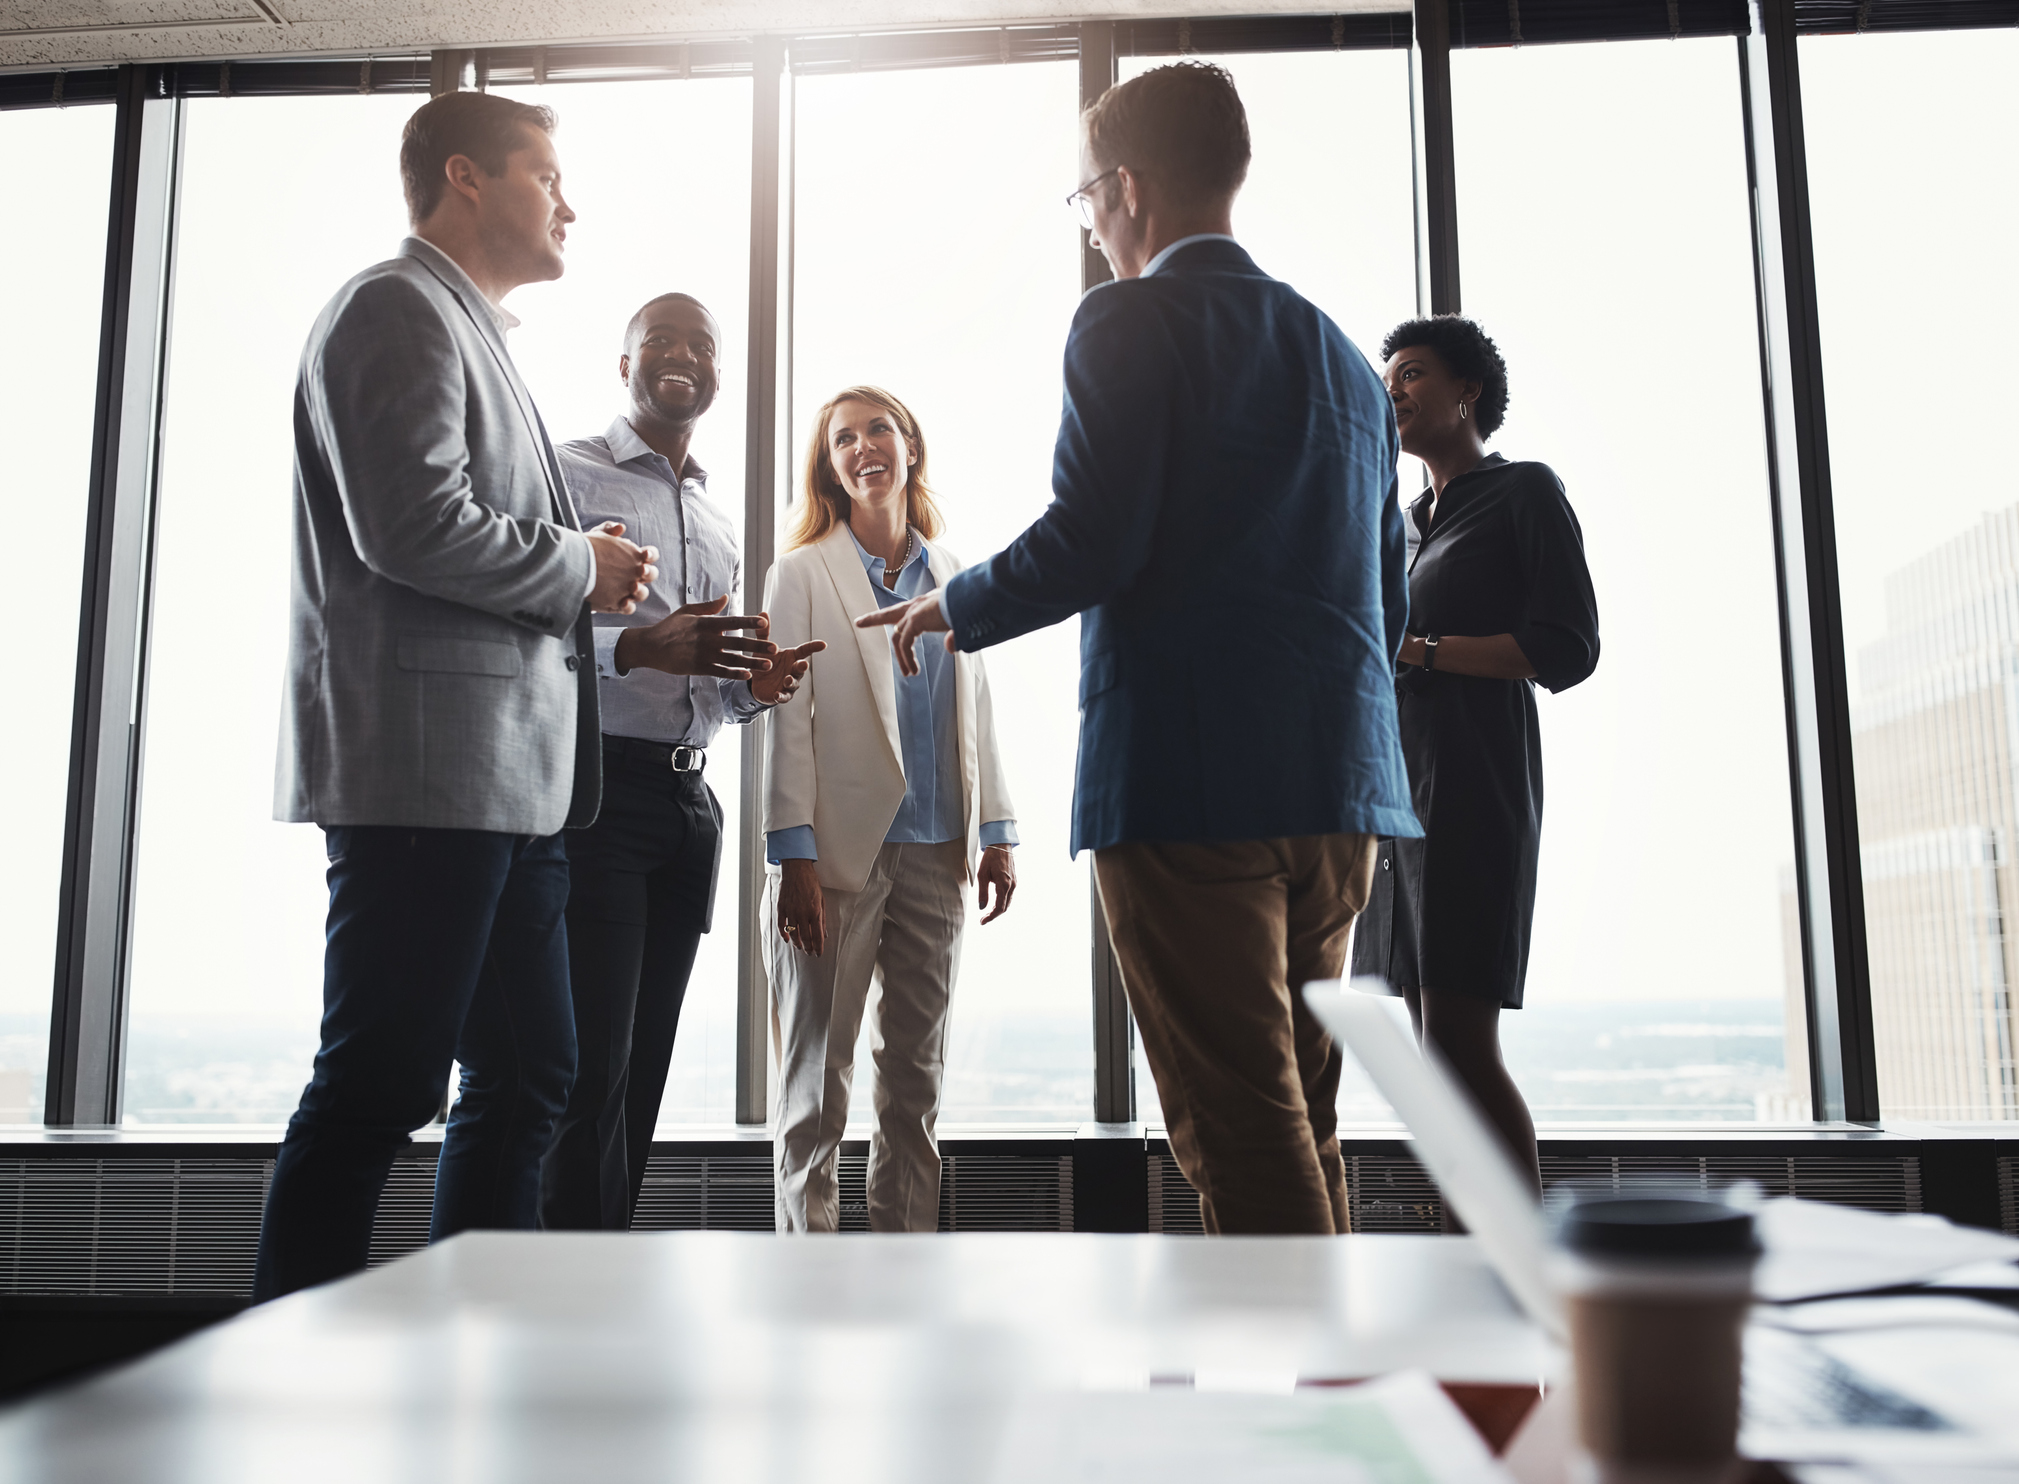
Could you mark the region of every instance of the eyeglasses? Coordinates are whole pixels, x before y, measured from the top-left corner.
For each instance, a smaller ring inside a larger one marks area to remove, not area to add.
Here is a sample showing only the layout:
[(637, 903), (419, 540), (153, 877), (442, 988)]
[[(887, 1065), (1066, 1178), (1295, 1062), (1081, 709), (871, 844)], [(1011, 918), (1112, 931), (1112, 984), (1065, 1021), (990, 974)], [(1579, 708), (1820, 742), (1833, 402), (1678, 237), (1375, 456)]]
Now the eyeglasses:
[(1118, 166), (1102, 173), (1084, 184), (1066, 198), (1067, 207), (1076, 209), (1085, 228), (1090, 232), (1095, 229), (1094, 208), (1090, 193), (1101, 184), (1117, 174), (1122, 167)]

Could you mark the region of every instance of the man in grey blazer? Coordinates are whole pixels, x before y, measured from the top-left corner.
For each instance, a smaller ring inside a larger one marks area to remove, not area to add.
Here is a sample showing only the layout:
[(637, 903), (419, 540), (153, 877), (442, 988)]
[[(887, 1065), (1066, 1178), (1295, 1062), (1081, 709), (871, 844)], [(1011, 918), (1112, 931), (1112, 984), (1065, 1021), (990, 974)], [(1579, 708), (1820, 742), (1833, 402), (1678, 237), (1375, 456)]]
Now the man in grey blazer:
[[(398, 1149), (439, 1110), (452, 1061), (462, 1063), (462, 1084), (440, 1157), (431, 1238), (474, 1227), (536, 1227), (540, 1162), (573, 1079), (576, 1058), (563, 919), (570, 874), (558, 831), (589, 824), (598, 810), (601, 755), (589, 610), (630, 613), (655, 576), (654, 551), (628, 542), (614, 523), (583, 533), (539, 415), (506, 350), (504, 296), (521, 284), (559, 277), (570, 210), (562, 195), (550, 111), (483, 94), (455, 92), (422, 106), (405, 127), (400, 167), (415, 235), (342, 288), (314, 325), (302, 357), (293, 414), (296, 452), (290, 658), (276, 781), (276, 817), (326, 830), (330, 887), (321, 1050), (276, 1162), (261, 1235), (253, 1294), (260, 1301), (364, 1268), (378, 1195)], [(729, 635), (754, 619), (674, 615), (654, 638), (696, 669), (719, 666), (728, 653), (758, 673), (772, 645)]]

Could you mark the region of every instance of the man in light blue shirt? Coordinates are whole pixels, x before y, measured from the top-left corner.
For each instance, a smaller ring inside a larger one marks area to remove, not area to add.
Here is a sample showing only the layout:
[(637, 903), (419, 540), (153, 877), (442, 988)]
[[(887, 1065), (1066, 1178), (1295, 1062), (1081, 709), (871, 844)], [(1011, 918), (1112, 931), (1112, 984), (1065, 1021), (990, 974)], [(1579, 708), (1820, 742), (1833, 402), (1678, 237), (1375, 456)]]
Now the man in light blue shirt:
[[(901, 758), (908, 787), (885, 839), (886, 843), (936, 844), (961, 838), (965, 825), (957, 750), (953, 660), (941, 644), (920, 645), (921, 674), (906, 678), (893, 655)], [(898, 572), (894, 589), (887, 581), (888, 562), (864, 549), (851, 530), (850, 537), (868, 575), (880, 607), (899, 606), (936, 588), (925, 541), (914, 533), (910, 555)], [(813, 827), (802, 825), (767, 834), (767, 859), (774, 864), (791, 859), (817, 860)], [(980, 828), (980, 846), (1014, 846), (1019, 843), (1014, 820), (984, 821)]]
[[(655, 540), (663, 552), (657, 579), (634, 612), (594, 627), (605, 785), (601, 811), (591, 828), (567, 836), (571, 880), (567, 914), (571, 985), (580, 1055), (576, 1081), (543, 1168), (542, 1221), (548, 1229), (628, 1229), (636, 1203), (672, 1053), (679, 1013), (702, 933), (709, 931), (723, 834), (721, 807), (702, 777), (709, 745), (724, 722), (740, 724), (789, 699), (818, 643), (777, 657), (768, 670), (762, 619), (719, 613), (741, 586), (735, 522), (707, 493), (707, 474), (688, 452), (695, 427), (717, 394), (719, 327), (699, 301), (675, 293), (650, 301), (631, 319), (619, 367), (631, 404), (601, 436), (565, 443), (556, 451), (586, 527), (614, 523), (634, 541)], [(730, 631), (755, 627), (755, 640)], [(689, 652), (712, 642), (719, 652)]]

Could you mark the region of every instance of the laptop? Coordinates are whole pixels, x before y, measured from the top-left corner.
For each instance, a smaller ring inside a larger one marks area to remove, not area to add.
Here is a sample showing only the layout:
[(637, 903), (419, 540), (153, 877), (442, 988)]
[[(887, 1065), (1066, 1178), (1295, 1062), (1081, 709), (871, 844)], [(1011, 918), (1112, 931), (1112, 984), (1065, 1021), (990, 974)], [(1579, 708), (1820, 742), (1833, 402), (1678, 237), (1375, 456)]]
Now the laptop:
[(1532, 1192), (1459, 1083), (1434, 1055), (1420, 1052), (1404, 1022), (1394, 1013), (1401, 1005), (1377, 978), (1360, 978), (1343, 985), (1338, 981), (1315, 982), (1304, 986), (1305, 1001), (1319, 1021), (1350, 1050), (1414, 1136), (1414, 1153), (1474, 1237), (1484, 1255), (1519, 1305), (1556, 1339), (1567, 1336), (1562, 1305), (1546, 1279), (1547, 1243), (1543, 1214)]

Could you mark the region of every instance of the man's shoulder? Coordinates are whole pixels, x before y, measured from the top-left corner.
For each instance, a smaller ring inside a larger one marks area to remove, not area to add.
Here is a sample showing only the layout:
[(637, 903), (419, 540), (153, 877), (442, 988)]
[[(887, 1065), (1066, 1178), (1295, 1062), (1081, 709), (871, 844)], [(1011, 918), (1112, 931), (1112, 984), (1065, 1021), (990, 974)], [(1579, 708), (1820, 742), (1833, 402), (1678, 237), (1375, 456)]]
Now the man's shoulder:
[(614, 467), (614, 461), (607, 439), (602, 435), (592, 435), (587, 437), (571, 439), (556, 445), (556, 452), (563, 460), (588, 464), (605, 469)]
[(1072, 325), (1074, 335), (1160, 331), (1182, 335), (1208, 321), (1201, 319), (1210, 305), (1237, 302), (1243, 309), (1241, 323), (1259, 323), (1264, 317), (1279, 322), (1285, 313), (1329, 324), (1322, 313), (1293, 287), (1255, 267), (1244, 258), (1238, 268), (1215, 264), (1200, 271), (1164, 270), (1148, 277), (1108, 281), (1084, 294)]
[(328, 301), (312, 332), (311, 343), (327, 338), (339, 328), (360, 321), (373, 322), (385, 320), (411, 321), (414, 316), (430, 314), (442, 319), (450, 294), (448, 288), (414, 258), (397, 257), (376, 263), (354, 275)]

